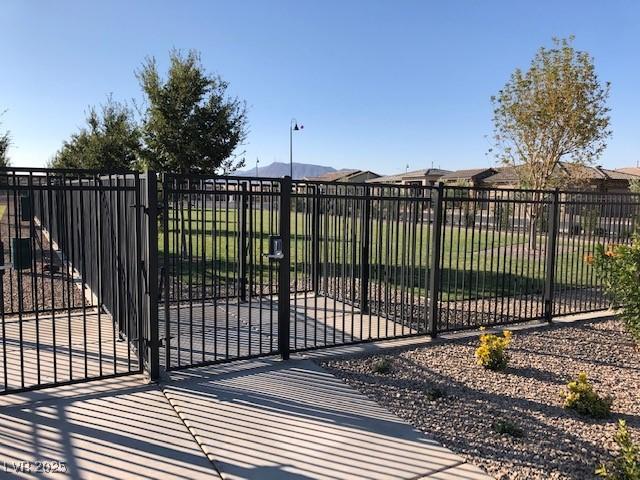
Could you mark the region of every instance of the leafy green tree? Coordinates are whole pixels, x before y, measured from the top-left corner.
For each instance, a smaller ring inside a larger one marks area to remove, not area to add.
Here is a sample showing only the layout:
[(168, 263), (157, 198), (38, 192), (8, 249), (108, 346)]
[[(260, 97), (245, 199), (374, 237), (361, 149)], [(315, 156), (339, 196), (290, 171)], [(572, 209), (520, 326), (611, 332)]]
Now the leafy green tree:
[(93, 107), (89, 110), (86, 120), (87, 126), (82, 128), (63, 144), (62, 148), (56, 153), (50, 165), (55, 168), (74, 168), (97, 169), (109, 171), (118, 171), (134, 169), (139, 166), (141, 145), (139, 128), (136, 123), (131, 110), (125, 104), (114, 101), (110, 96), (106, 103), (100, 107), (99, 111)]
[[(575, 50), (572, 45), (573, 37), (566, 39), (553, 39), (553, 48), (540, 48), (534, 57), (527, 71), (516, 69), (507, 83), (491, 100), (494, 106), (494, 134), (495, 146), (492, 150), (503, 163), (514, 168), (522, 187), (539, 190), (566, 186), (570, 181), (574, 183), (583, 179), (587, 171), (585, 167), (593, 163), (606, 148), (606, 140), (611, 135), (608, 101), (610, 83), (601, 84), (596, 73), (592, 57), (586, 52)], [(527, 212), (530, 222), (529, 248), (536, 249), (535, 240), (539, 217), (544, 216), (544, 207), (541, 201), (528, 207)]]
[(170, 64), (166, 80), (160, 76), (155, 58), (148, 58), (137, 75), (146, 98), (146, 108), (142, 130), (145, 147), (145, 162), (149, 167), (159, 171), (182, 173), (228, 173), (244, 165), (244, 161), (236, 151), (246, 138), (247, 127), (246, 106), (244, 102), (227, 96), (228, 83), (218, 76), (207, 73), (201, 63), (199, 54), (192, 50), (185, 54), (175, 50), (170, 53)]
[[(592, 57), (586, 52), (575, 50), (572, 45), (573, 37), (567, 39), (553, 39), (554, 48), (540, 48), (526, 73), (517, 68), (507, 83), (492, 100), (494, 107), (493, 123), (496, 155), (504, 163), (514, 167), (523, 186), (528, 188), (543, 189), (563, 185), (586, 165), (592, 164), (606, 148), (606, 141), (611, 134), (609, 112), (606, 102), (608, 98), (610, 86), (608, 82), (603, 85), (596, 74)], [(569, 167), (568, 171), (562, 172), (557, 167), (561, 161), (566, 161)]]
[(8, 156), (8, 150), (11, 144), (11, 139), (9, 130), (4, 132), (5, 133), (0, 132), (0, 167), (10, 166), (10, 160)]

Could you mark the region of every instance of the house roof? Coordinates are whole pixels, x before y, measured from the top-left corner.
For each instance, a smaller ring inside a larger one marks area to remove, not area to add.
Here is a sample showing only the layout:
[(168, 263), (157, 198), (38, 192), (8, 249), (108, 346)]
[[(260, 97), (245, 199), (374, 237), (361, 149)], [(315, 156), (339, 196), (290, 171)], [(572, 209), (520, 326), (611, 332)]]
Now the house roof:
[(306, 180), (321, 181), (325, 181), (329, 182), (342, 180), (343, 178), (348, 177), (356, 173), (361, 172), (361, 170), (355, 169), (343, 169), (333, 172), (328, 172), (322, 175), (318, 176), (309, 177), (305, 177)]
[(480, 176), (488, 176), (497, 173), (497, 169), (491, 167), (487, 168), (468, 169), (459, 170), (447, 173), (441, 177), (441, 180), (473, 180)]
[(426, 169), (422, 169), (393, 175), (383, 176), (373, 179), (367, 181), (373, 183), (392, 183), (402, 181), (408, 179), (421, 179), (428, 176), (432, 176), (438, 178), (447, 173), (450, 173), (450, 171), (446, 170), (431, 168)]
[(319, 176), (311, 177), (305, 177), (305, 180), (317, 181), (330, 182), (347, 182), (351, 179), (357, 176), (364, 175), (367, 179), (376, 178), (380, 176), (376, 173), (368, 170), (365, 171), (357, 169), (343, 169), (333, 172), (329, 172)]
[(484, 178), (482, 181), (487, 184), (513, 184), (519, 181), (515, 167), (501, 167), (493, 169), (497, 172)]
[(624, 168), (615, 169), (617, 170), (615, 171), (625, 174), (636, 176), (640, 176), (640, 167), (626, 167)]
[(600, 171), (607, 175), (607, 177), (611, 179), (630, 180), (640, 178), (640, 169), (638, 169), (638, 173), (634, 174), (633, 172), (623, 172), (615, 170), (607, 169), (602, 168), (598, 167)]
[[(590, 180), (629, 180), (635, 178), (640, 178), (632, 174), (603, 168), (598, 166), (591, 166), (575, 165), (563, 162), (557, 167), (565, 174), (577, 179)], [(496, 173), (487, 177), (482, 180), (484, 184), (514, 184), (518, 182), (516, 167), (510, 166), (495, 168)]]
[(380, 175), (374, 172), (368, 170), (364, 171), (360, 170), (357, 170), (341, 178), (339, 181), (347, 181), (352, 178), (357, 176), (364, 175), (368, 177), (365, 181), (377, 178), (381, 177), (380, 176)]
[(604, 168), (599, 166), (591, 166), (575, 165), (568, 163), (561, 163), (560, 165), (568, 175), (578, 175), (588, 180), (630, 180), (636, 178), (636, 175), (632, 174)]

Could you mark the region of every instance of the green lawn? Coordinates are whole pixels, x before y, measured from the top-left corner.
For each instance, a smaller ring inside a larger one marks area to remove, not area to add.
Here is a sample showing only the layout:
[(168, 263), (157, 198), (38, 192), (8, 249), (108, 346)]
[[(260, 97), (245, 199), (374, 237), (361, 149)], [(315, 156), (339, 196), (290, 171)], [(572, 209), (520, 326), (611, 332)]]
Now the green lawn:
[[(468, 299), (501, 294), (538, 293), (543, 285), (545, 261), (540, 251), (531, 254), (527, 247), (527, 236), (512, 230), (476, 225), (475, 229), (445, 224), (442, 240), (442, 287), (444, 299)], [(165, 253), (164, 226), (160, 226), (159, 250), (162, 260), (166, 252), (170, 273), (188, 283), (201, 282), (203, 275), (212, 282), (212, 276), (234, 278), (239, 268), (238, 214), (236, 210), (193, 209), (181, 218), (176, 210), (169, 210), (167, 248)], [(423, 294), (430, 263), (431, 229), (429, 225), (397, 220), (379, 222), (374, 214), (370, 232), (371, 245), (370, 250), (371, 282), (385, 282)], [(362, 235), (362, 222), (349, 216), (323, 215), (321, 219), (319, 244), (321, 268), (328, 277), (360, 275), (360, 239)], [(268, 283), (275, 269), (262, 254), (267, 252), (269, 234), (278, 232), (278, 216), (274, 211), (250, 209), (246, 214), (250, 241), (251, 273), (254, 283)], [(593, 270), (581, 259), (592, 251), (593, 245), (586, 245), (573, 239), (560, 239), (560, 252), (556, 261), (556, 283), (561, 285), (592, 284)], [(291, 236), (292, 276), (301, 282), (308, 281), (311, 261), (312, 225), (309, 215), (291, 212)]]

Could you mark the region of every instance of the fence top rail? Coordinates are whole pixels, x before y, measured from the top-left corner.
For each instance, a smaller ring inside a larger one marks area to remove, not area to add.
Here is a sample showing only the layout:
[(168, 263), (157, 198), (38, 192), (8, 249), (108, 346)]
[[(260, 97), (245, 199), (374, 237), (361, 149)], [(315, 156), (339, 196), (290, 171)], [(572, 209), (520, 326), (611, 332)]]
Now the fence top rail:
[(164, 180), (192, 180), (192, 179), (212, 182), (213, 183), (225, 183), (227, 182), (242, 183), (252, 182), (257, 183), (266, 183), (270, 182), (275, 183), (281, 183), (284, 177), (261, 177), (230, 175), (202, 174), (197, 174), (189, 173), (185, 174), (177, 173), (163, 173), (162, 175)]
[(113, 191), (117, 192), (130, 191), (135, 191), (136, 187), (132, 185), (90, 185), (68, 184), (61, 185), (57, 184), (34, 184), (30, 185), (24, 184), (18, 184), (16, 185), (0, 185), (0, 192), (27, 191), (57, 191), (70, 192), (85, 191), (98, 192)]
[[(441, 188), (445, 191), (490, 192), (505, 194), (512, 193), (521, 193), (535, 195), (559, 195), (562, 203), (568, 202), (567, 198), (586, 196), (588, 200), (595, 198), (600, 199), (627, 199), (634, 202), (640, 202), (640, 194), (628, 192), (603, 192), (595, 190), (550, 189), (503, 188), (439, 184), (433, 185), (411, 185), (387, 183), (347, 182), (337, 182), (317, 180), (295, 179), (291, 181), (293, 189), (315, 186), (341, 190), (356, 190), (360, 189), (371, 192), (379, 192), (383, 190), (395, 190), (399, 192), (432, 191)], [(70, 180), (74, 177), (109, 179), (122, 178), (138, 178), (144, 176), (145, 172), (125, 169), (119, 170), (36, 167), (19, 167), (8, 166), (0, 168), (0, 178), (51, 177), (55, 178), (64, 177)], [(286, 177), (267, 177), (190, 173), (175, 173), (169, 172), (161, 174), (163, 179), (176, 181), (195, 180), (210, 182), (217, 185), (238, 185), (242, 184), (261, 185), (271, 184), (279, 186)], [(455, 199), (448, 197), (445, 193), (445, 199)]]
[(36, 167), (16, 167), (8, 166), (6, 167), (0, 167), (0, 175), (20, 173), (27, 174), (61, 174), (100, 175), (114, 175), (135, 174), (139, 174), (142, 172), (131, 170), (116, 170), (84, 169), (62, 168)]

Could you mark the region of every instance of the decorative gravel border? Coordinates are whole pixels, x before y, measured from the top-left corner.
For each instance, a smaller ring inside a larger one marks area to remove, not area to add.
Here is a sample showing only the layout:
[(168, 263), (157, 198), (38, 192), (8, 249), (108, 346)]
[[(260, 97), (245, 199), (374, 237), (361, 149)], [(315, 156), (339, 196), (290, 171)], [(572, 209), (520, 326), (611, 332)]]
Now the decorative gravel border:
[[(464, 457), (498, 479), (580, 479), (597, 478), (594, 473), (596, 466), (609, 459), (616, 449), (613, 439), (619, 418), (625, 419), (634, 438), (640, 442), (640, 351), (617, 319), (583, 321), (515, 332), (510, 350), (511, 360), (507, 369), (500, 373), (485, 370), (474, 364), (474, 353), (478, 338), (447, 341), (405, 351), (396, 351), (356, 358), (323, 362), (325, 368)], [(586, 371), (599, 394), (614, 396), (611, 418), (599, 421), (586, 418), (563, 408), (559, 393), (567, 382), (581, 371)], [(524, 430), (522, 439), (494, 432), (493, 423), (500, 419), (514, 422)], [(372, 365), (383, 356), (391, 360), (391, 373), (374, 373)]]

